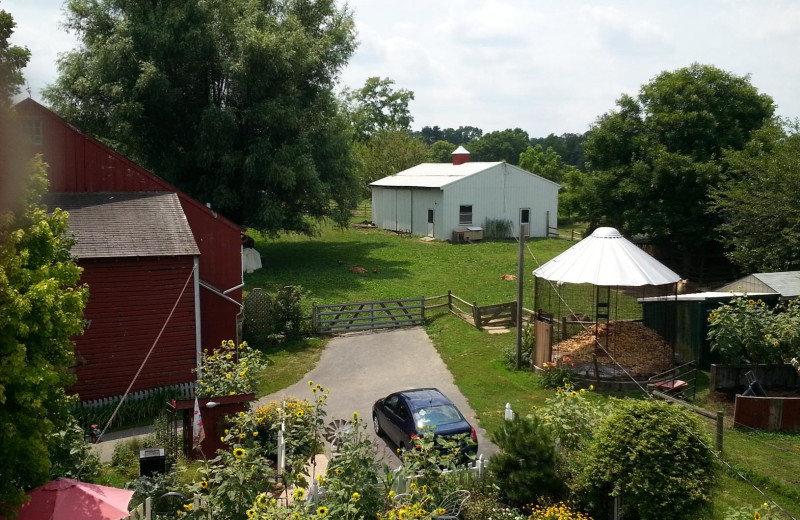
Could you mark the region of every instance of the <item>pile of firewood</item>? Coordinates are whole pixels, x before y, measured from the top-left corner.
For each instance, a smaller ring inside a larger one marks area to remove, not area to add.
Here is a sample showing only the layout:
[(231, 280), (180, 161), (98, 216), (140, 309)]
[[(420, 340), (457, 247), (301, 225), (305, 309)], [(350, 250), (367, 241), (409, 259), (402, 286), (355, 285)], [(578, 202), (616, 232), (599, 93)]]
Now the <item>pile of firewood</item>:
[[(574, 361), (593, 362), (593, 354), (597, 353), (597, 363), (604, 365), (614, 364), (613, 358), (635, 377), (650, 376), (669, 370), (674, 365), (672, 348), (654, 331), (638, 323), (621, 321), (605, 324), (591, 325), (585, 330), (574, 336), (555, 345), (554, 349), (562, 356), (567, 355)], [(604, 347), (611, 356), (606, 355), (600, 345)]]

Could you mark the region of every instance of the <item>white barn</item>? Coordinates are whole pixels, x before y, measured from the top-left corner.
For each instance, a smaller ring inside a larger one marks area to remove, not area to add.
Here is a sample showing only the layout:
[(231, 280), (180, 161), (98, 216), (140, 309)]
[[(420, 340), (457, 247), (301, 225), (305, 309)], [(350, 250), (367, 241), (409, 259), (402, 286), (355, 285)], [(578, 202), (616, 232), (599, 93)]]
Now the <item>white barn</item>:
[(469, 162), (469, 152), (460, 146), (453, 154), (453, 163), (424, 163), (371, 183), (372, 199), (372, 221), (379, 228), (444, 240), (452, 239), (455, 231), (472, 230), (472, 238), (482, 236), (481, 231), (487, 219), (509, 221), (514, 230), (508, 229), (505, 236), (516, 236), (522, 223), (524, 236), (547, 237), (550, 229), (556, 229), (559, 184), (504, 162)]

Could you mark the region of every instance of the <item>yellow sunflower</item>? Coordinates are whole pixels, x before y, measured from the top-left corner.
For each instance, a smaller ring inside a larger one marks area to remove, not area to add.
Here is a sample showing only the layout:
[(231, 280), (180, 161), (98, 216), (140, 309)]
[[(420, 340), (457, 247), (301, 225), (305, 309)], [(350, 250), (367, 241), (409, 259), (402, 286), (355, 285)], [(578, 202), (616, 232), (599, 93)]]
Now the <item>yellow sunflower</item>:
[(306, 493), (304, 489), (302, 488), (298, 488), (293, 492), (293, 497), (295, 501), (301, 501), (305, 499)]
[(328, 512), (328, 508), (324, 506), (321, 506), (317, 508), (317, 514), (318, 518), (323, 518), (327, 516)]
[(240, 459), (244, 457), (246, 452), (245, 449), (241, 448), (238, 448), (234, 449), (233, 454), (236, 458)]

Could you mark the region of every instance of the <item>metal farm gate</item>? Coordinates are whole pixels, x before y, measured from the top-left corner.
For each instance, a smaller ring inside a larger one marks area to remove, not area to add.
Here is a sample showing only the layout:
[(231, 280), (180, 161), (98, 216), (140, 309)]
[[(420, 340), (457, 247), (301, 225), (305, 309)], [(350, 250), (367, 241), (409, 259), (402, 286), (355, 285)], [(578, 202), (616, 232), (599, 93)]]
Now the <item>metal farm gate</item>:
[(318, 333), (338, 333), (422, 325), (425, 317), (425, 298), (390, 300), (319, 305), (314, 306), (312, 316), (314, 330)]

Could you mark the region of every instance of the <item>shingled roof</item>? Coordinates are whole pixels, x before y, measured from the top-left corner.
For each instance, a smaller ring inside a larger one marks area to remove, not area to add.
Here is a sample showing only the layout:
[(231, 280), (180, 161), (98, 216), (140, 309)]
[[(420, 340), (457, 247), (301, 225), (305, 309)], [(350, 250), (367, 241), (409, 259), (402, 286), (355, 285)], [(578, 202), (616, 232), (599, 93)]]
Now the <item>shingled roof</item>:
[(72, 254), (79, 258), (104, 258), (198, 255), (200, 254), (177, 194), (165, 192), (99, 192), (95, 193), (51, 193), (46, 195), (45, 202), (50, 210), (59, 207), (69, 212), (69, 228), (78, 241), (71, 249)]

